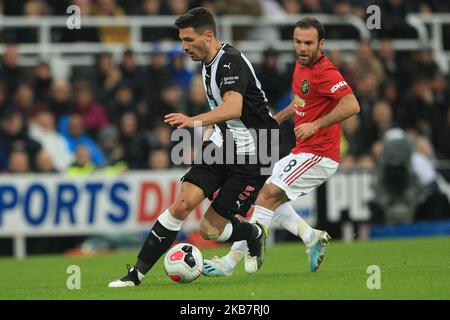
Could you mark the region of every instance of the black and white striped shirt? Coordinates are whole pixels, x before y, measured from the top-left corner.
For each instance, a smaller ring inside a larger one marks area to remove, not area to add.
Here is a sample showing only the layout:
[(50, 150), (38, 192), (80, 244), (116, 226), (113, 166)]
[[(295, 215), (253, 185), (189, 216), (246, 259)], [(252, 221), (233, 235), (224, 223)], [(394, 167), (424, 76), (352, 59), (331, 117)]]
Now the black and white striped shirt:
[(221, 48), (216, 55), (212, 62), (207, 65), (203, 64), (202, 74), (205, 90), (210, 108), (213, 109), (223, 103), (223, 96), (228, 91), (234, 91), (240, 93), (243, 97), (243, 104), (241, 117), (221, 123), (215, 125), (215, 132), (210, 138), (215, 144), (220, 146), (226, 139), (226, 130), (229, 130), (232, 134), (235, 146), (236, 154), (246, 155), (255, 154), (258, 143), (251, 134), (249, 129), (254, 129), (258, 132), (261, 129), (277, 129), (278, 125), (269, 112), (267, 99), (251, 63), (243, 54), (228, 44), (223, 44)]

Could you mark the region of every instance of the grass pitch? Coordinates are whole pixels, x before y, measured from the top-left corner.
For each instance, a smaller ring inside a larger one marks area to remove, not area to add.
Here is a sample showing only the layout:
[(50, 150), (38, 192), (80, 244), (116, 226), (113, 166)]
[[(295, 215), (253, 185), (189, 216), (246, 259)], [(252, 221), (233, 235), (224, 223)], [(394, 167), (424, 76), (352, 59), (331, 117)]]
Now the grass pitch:
[[(38, 256), (28, 258), (22, 262), (7, 258), (0, 258), (0, 272), (4, 275), (0, 284), (0, 299), (184, 299), (188, 300), (195, 299), (257, 300), (264, 299), (289, 300), (310, 299), (450, 299), (450, 237), (386, 240), (346, 243), (335, 241), (327, 248), (325, 260), (317, 273), (308, 273), (307, 268), (307, 258), (304, 245), (297, 243), (276, 244), (268, 247), (265, 264), (257, 274), (247, 275), (241, 262), (232, 277), (224, 278), (213, 278), (202, 276), (191, 284), (178, 284), (169, 279), (164, 273), (161, 259), (138, 288), (107, 289), (108, 282), (126, 274), (125, 263), (133, 264), (138, 251), (106, 254), (92, 257)], [(66, 283), (69, 276), (66, 272), (69, 265), (78, 265), (81, 271), (81, 290), (68, 290)], [(372, 275), (366, 272), (371, 265), (379, 266), (381, 273), (381, 288), (369, 290), (367, 286), (368, 278)], [(212, 250), (202, 250), (204, 256), (221, 255), (227, 252), (227, 246)]]

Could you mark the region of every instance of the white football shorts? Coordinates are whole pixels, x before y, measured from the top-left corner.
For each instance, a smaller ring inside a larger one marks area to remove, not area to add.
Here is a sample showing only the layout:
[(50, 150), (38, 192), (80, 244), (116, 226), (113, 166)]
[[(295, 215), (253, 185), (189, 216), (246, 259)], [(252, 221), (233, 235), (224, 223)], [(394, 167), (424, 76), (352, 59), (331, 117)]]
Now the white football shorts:
[(287, 196), (290, 200), (294, 200), (301, 196), (306, 194), (318, 187), (337, 171), (339, 163), (331, 159), (309, 153), (303, 153), (295, 154), (291, 153), (277, 162), (276, 162), (271, 176), (266, 181), (267, 184), (272, 183), (284, 190)]

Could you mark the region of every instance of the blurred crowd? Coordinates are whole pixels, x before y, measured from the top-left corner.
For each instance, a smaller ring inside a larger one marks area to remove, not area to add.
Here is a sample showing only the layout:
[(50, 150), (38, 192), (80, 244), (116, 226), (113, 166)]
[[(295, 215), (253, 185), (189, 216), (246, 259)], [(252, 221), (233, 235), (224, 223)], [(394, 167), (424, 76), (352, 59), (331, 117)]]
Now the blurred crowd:
[[(311, 14), (332, 14), (340, 16), (351, 14), (359, 17), (365, 21), (372, 12), (367, 13), (367, 8), (372, 5), (376, 5), (380, 8), (382, 29), (371, 31), (378, 36), (387, 36), (397, 38), (413, 37), (418, 36), (413, 28), (406, 23), (406, 14), (411, 13), (425, 14), (449, 12), (448, 1), (436, 0), (213, 0), (108, 0), (0, 0), (0, 15), (9, 16), (42, 17), (51, 15), (55, 16), (66, 16), (74, 11), (67, 12), (67, 8), (71, 5), (77, 5), (80, 9), (81, 15), (99, 17), (122, 17), (128, 15), (150, 17), (161, 15), (172, 15), (177, 16), (184, 13), (190, 8), (198, 6), (208, 7), (216, 16), (231, 15), (248, 15), (259, 17), (283, 18), (290, 15)], [(68, 30), (63, 28), (52, 30), (52, 40), (64, 42), (80, 41), (109, 43), (114, 42), (130, 43), (130, 32), (126, 27), (118, 26), (103, 26), (98, 28), (84, 27), (82, 31)], [(247, 27), (235, 27), (234, 39), (239, 40), (244, 38), (268, 41), (280, 39), (291, 39), (291, 28), (256, 27), (251, 28)], [(31, 28), (21, 27), (0, 30), (0, 41), (23, 43), (32, 43), (37, 41), (39, 31)], [(178, 40), (178, 32), (172, 28), (145, 28), (142, 33), (142, 41)], [(328, 30), (327, 38), (338, 38), (344, 36), (358, 36), (353, 28), (346, 26), (337, 26)], [(444, 27), (443, 39), (448, 39), (450, 35), (449, 27)], [(450, 43), (445, 40), (445, 47), (449, 49)]]
[[(24, 28), (0, 30), (0, 40), (7, 45), (0, 62), (0, 172), (7, 173), (42, 172), (64, 172), (75, 175), (91, 173), (95, 171), (118, 172), (129, 169), (162, 169), (174, 167), (170, 157), (172, 129), (163, 122), (163, 116), (171, 112), (182, 112), (190, 116), (207, 111), (208, 107), (199, 70), (193, 70), (187, 66), (187, 58), (183, 52), (176, 49), (167, 52), (156, 47), (141, 64), (132, 50), (125, 50), (119, 59), (108, 52), (97, 55), (95, 66), (87, 68), (74, 68), (69, 80), (57, 79), (50, 65), (44, 61), (31, 68), (19, 65), (20, 56), (16, 44), (35, 42), (37, 38), (36, 30)], [(391, 0), (387, 1), (313, 0), (221, 0), (217, 1), (157, 0), (126, 1), (112, 0), (80, 0), (66, 1), (48, 0), (8, 1), (0, 0), (0, 12), (7, 16), (21, 15), (30, 16), (65, 15), (68, 4), (79, 5), (83, 14), (96, 16), (153, 15), (180, 15), (191, 7), (200, 5), (208, 7), (219, 16), (228, 14), (277, 15), (308, 13), (354, 14), (364, 18), (366, 5), (379, 3), (388, 26), (374, 37), (380, 41), (379, 49), (375, 50), (370, 42), (360, 42), (356, 51), (349, 56), (338, 50), (325, 52), (340, 70), (353, 89), (361, 107), (361, 113), (343, 122), (342, 149), (342, 169), (358, 167), (373, 168), (382, 150), (383, 134), (394, 127), (403, 128), (413, 140), (426, 139), (430, 147), (426, 155), (430, 159), (450, 159), (450, 93), (448, 77), (440, 71), (429, 49), (401, 53), (394, 50), (392, 39), (387, 37), (386, 28), (399, 31), (405, 26), (404, 19), (407, 12), (442, 12), (449, 9), (442, 5), (445, 1), (413, 1)], [(286, 66), (280, 66), (279, 52), (269, 48), (264, 53), (262, 62), (254, 66), (275, 114), (289, 102), (291, 79), (295, 58)], [(119, 26), (83, 29), (79, 30), (61, 30), (53, 35), (56, 41), (130, 42), (128, 30)], [(171, 28), (153, 28), (142, 33), (144, 41), (158, 42), (166, 40), (178, 41), (178, 32)], [(283, 153), (289, 152), (294, 143), (291, 122), (282, 125)], [(289, 39), (292, 28), (280, 28), (273, 34), (267, 31), (267, 36)], [(351, 35), (351, 30), (327, 28), (327, 37)], [(252, 29), (247, 28), (242, 36), (250, 39), (260, 36)], [(190, 155), (186, 155), (184, 166), (189, 164)]]

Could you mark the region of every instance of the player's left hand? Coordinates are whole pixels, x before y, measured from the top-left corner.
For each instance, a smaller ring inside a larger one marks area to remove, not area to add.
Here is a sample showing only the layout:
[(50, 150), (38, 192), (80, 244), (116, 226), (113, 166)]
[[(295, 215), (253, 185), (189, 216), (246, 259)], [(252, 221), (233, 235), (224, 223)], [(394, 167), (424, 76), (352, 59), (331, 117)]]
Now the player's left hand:
[(294, 128), (296, 139), (305, 140), (312, 136), (313, 135), (318, 132), (319, 128), (319, 126), (313, 122), (309, 123), (305, 123), (298, 126)]
[(180, 113), (173, 113), (165, 115), (165, 119), (164, 122), (167, 123), (173, 127), (175, 127), (179, 129), (181, 128), (194, 127), (194, 122), (192, 118)]

